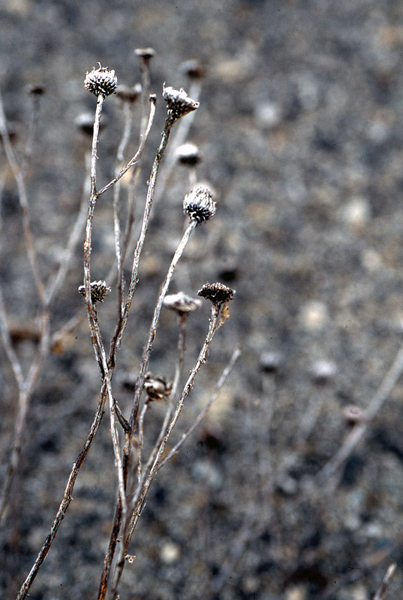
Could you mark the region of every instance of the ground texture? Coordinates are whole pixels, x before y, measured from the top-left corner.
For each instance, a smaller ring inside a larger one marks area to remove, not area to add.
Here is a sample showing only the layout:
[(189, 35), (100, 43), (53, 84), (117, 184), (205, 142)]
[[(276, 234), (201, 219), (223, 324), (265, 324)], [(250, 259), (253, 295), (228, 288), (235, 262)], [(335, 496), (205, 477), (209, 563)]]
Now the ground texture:
[[(29, 85), (45, 84), (38, 133), (27, 173), (33, 232), (44, 279), (53, 277), (80, 203), (89, 141), (74, 126), (78, 114), (94, 110), (95, 99), (83, 87), (84, 74), (99, 63), (115, 69), (120, 83), (132, 85), (140, 79), (135, 47), (154, 47), (151, 88), (158, 95), (158, 112), (139, 188), (138, 211), (164, 119), (163, 84), (188, 88), (190, 83), (179, 67), (184, 60), (198, 58), (206, 67), (200, 105), (187, 138), (203, 152), (198, 177), (213, 186), (218, 207), (214, 221), (197, 229), (171, 288), (193, 294), (207, 281), (221, 281), (237, 289), (228, 320), (219, 333), (184, 412), (175, 440), (208, 399), (236, 344), (242, 344), (243, 354), (210, 415), (153, 484), (131, 551), (138, 557), (125, 571), (120, 590), (120, 600), (345, 599), (370, 600), (391, 563), (398, 563), (389, 596), (397, 598), (403, 586), (403, 388), (399, 380), (385, 392), (363, 436), (335, 475), (325, 470), (351, 431), (351, 415), (360, 423), (401, 348), (403, 331), (403, 68), (403, 4), (397, 0), (244, 0), (54, 1), (4, 0), (0, 9), (0, 81), (4, 105), (18, 152), (24, 148), (30, 115)], [(0, 588), (2, 599), (14, 599), (49, 530), (73, 462), (90, 428), (100, 383), (78, 287), (82, 282), (82, 245), (81, 241), (53, 311), (52, 333), (80, 311), (84, 318), (49, 357), (36, 387), (29, 410), (20, 469), (12, 489), (12, 502), (0, 531)], [(112, 521), (116, 480), (106, 417), (76, 484), (74, 498), (49, 555), (32, 588), (31, 600), (95, 599)], [(140, 273), (140, 285), (114, 381), (114, 391), (126, 412), (132, 397), (127, 383), (136, 373), (156, 295), (183, 227), (182, 199), (188, 188), (185, 168), (177, 167), (156, 205)], [(1, 244), (0, 281), (9, 319), (16, 332), (35, 326), (38, 305), (26, 254), (15, 183), (1, 151)], [(112, 196), (105, 195), (97, 208), (94, 227), (93, 278), (104, 279), (114, 260)], [(0, 476), (4, 479), (16, 413), (16, 387), (5, 354), (0, 361)], [(101, 138), (99, 157), (100, 180), (109, 181), (123, 123), (118, 99), (109, 98), (104, 109), (109, 123)], [(175, 364), (175, 320), (164, 313), (155, 344), (151, 370), (170, 379)], [(191, 367), (208, 325), (208, 307), (204, 307), (189, 328), (187, 369)], [(99, 311), (107, 341), (117, 313), (114, 291)], [(29, 365), (35, 350), (34, 340), (14, 340), (23, 365)], [(148, 436), (155, 434), (163, 411), (158, 404), (149, 411)]]

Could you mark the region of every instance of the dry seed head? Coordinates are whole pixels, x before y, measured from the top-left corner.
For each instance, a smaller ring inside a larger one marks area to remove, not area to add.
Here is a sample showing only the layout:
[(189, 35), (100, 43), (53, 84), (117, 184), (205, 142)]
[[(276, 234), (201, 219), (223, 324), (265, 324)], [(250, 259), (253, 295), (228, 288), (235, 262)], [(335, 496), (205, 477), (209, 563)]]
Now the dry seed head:
[(188, 166), (194, 166), (200, 163), (201, 159), (199, 148), (195, 144), (189, 143), (184, 143), (176, 149), (175, 153), (178, 161), (180, 164)]
[(153, 373), (147, 373), (145, 377), (144, 384), (144, 388), (147, 394), (149, 401), (158, 401), (166, 399), (170, 396), (172, 389), (172, 382), (167, 381), (164, 377), (156, 377), (151, 374)]
[[(75, 124), (79, 130), (84, 134), (92, 137), (93, 134), (94, 116), (92, 113), (82, 113), (75, 118)], [(100, 134), (108, 124), (108, 119), (103, 115), (102, 115), (99, 127)]]
[(354, 405), (347, 405), (343, 410), (342, 415), (347, 425), (351, 427), (362, 424), (365, 419), (365, 413), (361, 407)]
[(206, 185), (200, 184), (194, 188), (184, 197), (183, 206), (184, 213), (188, 215), (190, 219), (195, 221), (199, 224), (213, 217), (216, 211), (216, 204), (213, 200), (211, 190)]
[(221, 283), (207, 283), (202, 286), (202, 288), (198, 291), (198, 295), (211, 301), (214, 305), (219, 306), (232, 300), (236, 291), (228, 287)]
[(149, 60), (153, 58), (154, 57), (156, 53), (154, 49), (150, 47), (146, 48), (139, 48), (134, 50), (134, 53), (145, 60)]
[(29, 86), (28, 90), (31, 95), (36, 96), (40, 96), (44, 94), (46, 90), (46, 88), (45, 86), (41, 84), (36, 84), (38, 85), (33, 85)]
[(163, 97), (167, 105), (168, 114), (174, 121), (197, 109), (199, 107), (199, 103), (188, 96), (186, 92), (183, 89), (177, 90), (170, 86), (166, 87), (163, 85)]
[(188, 314), (197, 310), (201, 305), (201, 300), (199, 299), (192, 298), (183, 292), (178, 292), (177, 294), (167, 295), (165, 298), (163, 303), (166, 308), (176, 311), (180, 315)]
[[(90, 283), (91, 296), (91, 300), (94, 305), (97, 302), (103, 302), (107, 294), (111, 292), (111, 288), (108, 286), (104, 280), (97, 280), (99, 281), (94, 281)], [(81, 285), (78, 289), (79, 293), (85, 298), (85, 286)]]
[(142, 84), (138, 83), (132, 87), (130, 87), (123, 85), (118, 85), (116, 92), (117, 97), (123, 102), (127, 102), (132, 104), (138, 99), (141, 94), (141, 85)]
[(184, 73), (191, 79), (200, 79), (204, 77), (206, 73), (206, 69), (202, 65), (197, 59), (191, 59), (184, 62), (180, 65), (180, 70)]
[(117, 78), (114, 70), (102, 67), (100, 64), (98, 69), (93, 68), (92, 72), (87, 73), (84, 82), (84, 86), (92, 93), (97, 96), (101, 95), (104, 97), (111, 95), (116, 91), (117, 85)]

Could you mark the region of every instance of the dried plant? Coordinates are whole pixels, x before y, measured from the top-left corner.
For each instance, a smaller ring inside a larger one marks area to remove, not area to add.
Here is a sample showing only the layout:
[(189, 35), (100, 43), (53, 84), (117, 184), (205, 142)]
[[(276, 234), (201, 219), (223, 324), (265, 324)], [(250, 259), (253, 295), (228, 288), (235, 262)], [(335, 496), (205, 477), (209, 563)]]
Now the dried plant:
[[(177, 443), (169, 448), (168, 443), (201, 368), (206, 363), (208, 351), (216, 333), (229, 316), (228, 305), (235, 292), (221, 283), (203, 285), (198, 295), (211, 301), (211, 312), (206, 334), (196, 361), (188, 374), (184, 377), (185, 340), (188, 320), (203, 302), (184, 293), (167, 295), (177, 266), (195, 229), (214, 216), (217, 207), (207, 185), (195, 184), (194, 169), (199, 160), (198, 148), (180, 152), (183, 164), (189, 164), (191, 190), (185, 194), (183, 209), (187, 223), (159, 291), (138, 371), (130, 408), (122, 407), (112, 382), (139, 281), (139, 266), (151, 219), (157, 180), (161, 172), (163, 187), (168, 182), (174, 159), (167, 160), (164, 171), (162, 163), (172, 130), (176, 129), (176, 147), (184, 143), (190, 123), (181, 119), (197, 110), (200, 102), (182, 89), (164, 86), (162, 93), (166, 108), (165, 125), (148, 179), (142, 219), (137, 238), (134, 240), (134, 199), (148, 140), (156, 112), (157, 96), (150, 93), (150, 61), (155, 52), (149, 48), (136, 51), (141, 67), (141, 87), (118, 86), (115, 72), (100, 65), (86, 74), (84, 85), (96, 98), (95, 116), (92, 121), (82, 118), (78, 123), (84, 133), (92, 137), (88, 176), (80, 209), (57, 272), (46, 286), (39, 267), (31, 225), (25, 174), (33, 141), (29, 140), (24, 157), (18, 157), (11, 142), (3, 106), (0, 99), (0, 132), (6, 157), (17, 187), (28, 257), (40, 306), (40, 318), (36, 333), (37, 351), (26, 375), (12, 337), (12, 330), (0, 286), (0, 330), (4, 349), (17, 385), (19, 398), (10, 458), (0, 498), (0, 518), (6, 521), (13, 479), (18, 471), (32, 395), (48, 355), (62, 334), (77, 325), (82, 316), (76, 315), (57, 332), (51, 333), (53, 307), (84, 227), (84, 277), (78, 291), (84, 299), (92, 346), (101, 378), (97, 408), (85, 442), (73, 464), (59, 508), (40, 551), (17, 596), (19, 600), (27, 597), (36, 576), (50, 549), (72, 499), (73, 490), (81, 467), (90, 449), (106, 410), (109, 414), (110, 435), (115, 459), (117, 490), (113, 525), (103, 565), (97, 599), (115, 599), (125, 564), (133, 561), (130, 544), (152, 483), (158, 472), (174, 455), (203, 418), (224, 384), (240, 353), (239, 349), (235, 350), (209, 401)], [(115, 92), (123, 108), (125, 124), (117, 152), (114, 176), (106, 185), (99, 186), (97, 168), (101, 119), (104, 102)], [(92, 245), (95, 213), (98, 200), (110, 189), (113, 193), (113, 223), (115, 243), (115, 266), (100, 280), (92, 279)], [(177, 312), (178, 332), (176, 367), (172, 382), (150, 373), (150, 361), (163, 307)], [(104, 301), (114, 287), (117, 291), (118, 310), (113, 336), (107, 348), (97, 304)], [(150, 404), (156, 401), (164, 403), (165, 415), (156, 440), (147, 440), (146, 422)], [(124, 159), (132, 134), (133, 106), (140, 96), (142, 109), (139, 147), (130, 159)], [(124, 221), (121, 216), (121, 180), (130, 170), (130, 185)], [(193, 64), (188, 70), (197, 85), (193, 91), (199, 90), (201, 73)], [(34, 99), (34, 125), (37, 120), (38, 88), (31, 92)], [(132, 255), (129, 282), (125, 277), (125, 266)]]

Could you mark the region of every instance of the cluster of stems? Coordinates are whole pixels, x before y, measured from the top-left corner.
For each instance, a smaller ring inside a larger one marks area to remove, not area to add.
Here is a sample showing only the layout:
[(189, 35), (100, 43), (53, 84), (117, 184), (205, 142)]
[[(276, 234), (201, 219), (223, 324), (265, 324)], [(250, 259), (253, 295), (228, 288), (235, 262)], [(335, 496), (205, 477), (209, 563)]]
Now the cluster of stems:
[[(149, 63), (151, 55), (140, 51), (142, 111), (139, 146), (130, 160), (123, 160), (132, 134), (133, 115), (131, 102), (124, 103), (125, 125), (117, 153), (114, 177), (98, 190), (97, 166), (101, 115), (106, 98), (116, 90), (117, 81), (113, 71), (100, 67), (87, 74), (84, 86), (96, 96), (96, 102), (88, 176), (79, 213), (57, 273), (46, 287), (40, 274), (30, 220), (28, 198), (25, 183), (25, 162), (28, 158), (31, 141), (23, 160), (18, 160), (9, 138), (6, 119), (0, 97), (0, 132), (8, 161), (17, 185), (21, 208), (27, 252), (41, 308), (39, 347), (28, 374), (24, 376), (22, 366), (12, 342), (2, 292), (0, 286), (0, 333), (19, 391), (18, 411), (6, 480), (0, 496), (0, 518), (6, 518), (12, 484), (17, 471), (23, 446), (23, 435), (33, 390), (52, 346), (60, 336), (79, 322), (79, 317), (73, 318), (60, 330), (51, 336), (52, 307), (64, 279), (84, 226), (84, 277), (80, 292), (84, 297), (91, 340), (101, 379), (96, 410), (88, 435), (72, 467), (59, 508), (40, 551), (17, 596), (18, 600), (26, 598), (55, 538), (73, 497), (73, 490), (81, 467), (91, 447), (105, 413), (109, 413), (109, 426), (115, 462), (117, 486), (113, 525), (104, 560), (97, 599), (115, 600), (118, 596), (118, 586), (126, 563), (130, 558), (130, 545), (151, 484), (158, 472), (172, 457), (206, 414), (209, 407), (218, 394), (240, 353), (237, 348), (219, 380), (210, 400), (176, 444), (168, 449), (168, 442), (199, 371), (206, 361), (209, 348), (215, 334), (226, 319), (226, 307), (234, 292), (228, 288), (228, 294), (211, 300), (211, 312), (206, 334), (195, 363), (185, 378), (183, 371), (187, 320), (193, 309), (176, 308), (178, 323), (177, 357), (174, 377), (165, 401), (165, 415), (157, 437), (147, 446), (152, 448), (147, 455), (144, 450), (145, 424), (150, 398), (145, 391), (145, 383), (162, 310), (175, 270), (196, 227), (215, 214), (215, 202), (200, 187), (188, 213), (188, 221), (160, 288), (146, 339), (130, 406), (122, 407), (113, 390), (112, 381), (139, 280), (140, 261), (151, 218), (158, 176), (162, 172), (162, 185), (166, 185), (173, 162), (169, 160), (161, 167), (172, 129), (176, 128), (176, 142), (182, 142), (187, 133), (192, 114), (200, 103), (182, 91), (164, 87), (163, 94), (167, 111), (164, 127), (148, 180), (143, 212), (138, 234), (134, 239), (134, 198), (143, 158), (156, 111), (157, 97), (149, 91)], [(98, 199), (110, 189), (113, 193), (113, 223), (115, 239), (115, 260), (110, 272), (105, 274), (105, 280), (92, 281), (91, 259), (94, 216)], [(96, 304), (110, 291), (109, 285), (117, 289), (117, 318), (112, 338), (106, 347)], [(121, 215), (121, 179), (129, 171), (131, 172), (128, 201), (123, 224)], [(124, 268), (131, 255), (130, 280), (125, 282)], [(201, 196), (200, 212), (196, 201)], [(193, 301), (188, 306), (196, 306), (199, 301)]]

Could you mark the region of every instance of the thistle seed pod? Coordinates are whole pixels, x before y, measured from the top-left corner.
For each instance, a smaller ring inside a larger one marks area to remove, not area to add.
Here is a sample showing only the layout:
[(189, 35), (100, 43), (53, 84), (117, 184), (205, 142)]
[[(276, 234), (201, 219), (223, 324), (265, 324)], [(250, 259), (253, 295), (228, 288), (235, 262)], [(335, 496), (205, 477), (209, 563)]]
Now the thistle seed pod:
[(188, 314), (197, 310), (201, 305), (201, 300), (199, 299), (192, 298), (188, 296), (183, 292), (178, 292), (177, 294), (167, 295), (165, 298), (163, 303), (166, 308), (173, 310), (180, 315)]
[(163, 97), (167, 105), (168, 114), (171, 118), (174, 121), (197, 109), (199, 107), (199, 103), (188, 96), (186, 92), (183, 89), (177, 90), (170, 86), (167, 87), (163, 86)]
[[(99, 281), (94, 281), (90, 283), (91, 296), (91, 300), (94, 305), (97, 302), (104, 302), (105, 296), (111, 292), (111, 288), (108, 286), (104, 280), (97, 280)], [(85, 298), (85, 287), (86, 286), (82, 285), (78, 287), (78, 292)]]
[(183, 207), (184, 213), (188, 215), (190, 219), (195, 221), (199, 224), (213, 217), (216, 211), (216, 204), (213, 200), (211, 190), (205, 185), (201, 184), (192, 189), (184, 198), (183, 203)]
[(202, 288), (198, 291), (198, 295), (211, 301), (214, 305), (219, 306), (232, 300), (236, 291), (228, 287), (221, 283), (207, 283), (202, 286)]
[(92, 72), (87, 73), (84, 82), (84, 86), (92, 93), (97, 96), (101, 95), (104, 97), (111, 95), (116, 91), (117, 85), (117, 78), (114, 70), (102, 67), (100, 64), (98, 69), (93, 68)]

